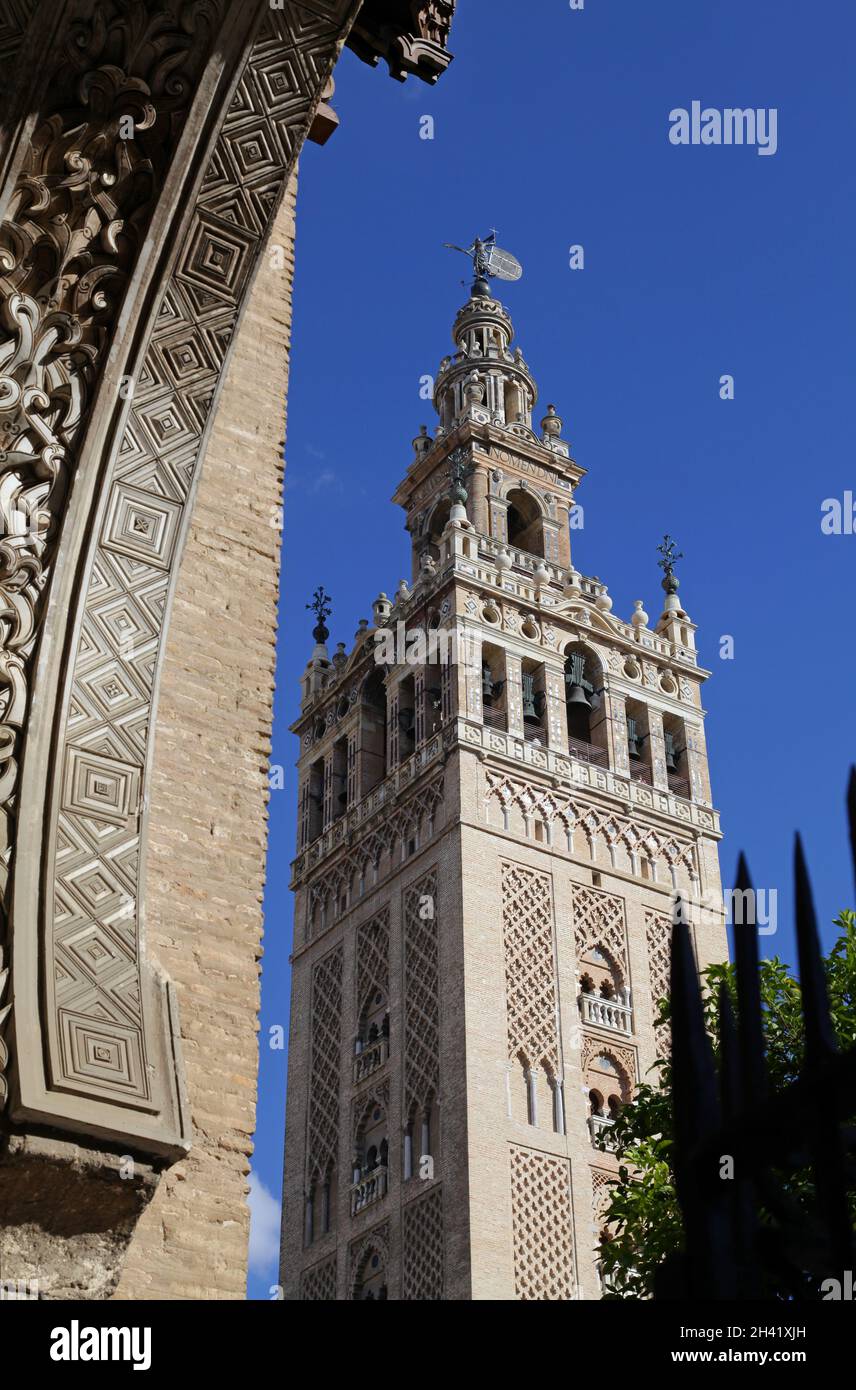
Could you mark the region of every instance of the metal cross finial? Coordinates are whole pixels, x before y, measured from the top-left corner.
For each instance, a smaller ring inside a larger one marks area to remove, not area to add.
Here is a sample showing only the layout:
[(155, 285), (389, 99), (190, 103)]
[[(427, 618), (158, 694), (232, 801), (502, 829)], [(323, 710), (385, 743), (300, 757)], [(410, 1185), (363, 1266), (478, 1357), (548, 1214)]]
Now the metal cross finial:
[(305, 605), (306, 609), (314, 612), (318, 621), (313, 631), (313, 636), (317, 642), (325, 642), (329, 635), (326, 623), (326, 619), (332, 611), (332, 601), (322, 584), (314, 592), (312, 602)]
[(675, 563), (684, 557), (682, 552), (675, 552), (676, 543), (667, 532), (657, 549), (662, 557), (658, 562), (659, 567), (663, 568), (666, 578), (671, 577), (674, 571)]

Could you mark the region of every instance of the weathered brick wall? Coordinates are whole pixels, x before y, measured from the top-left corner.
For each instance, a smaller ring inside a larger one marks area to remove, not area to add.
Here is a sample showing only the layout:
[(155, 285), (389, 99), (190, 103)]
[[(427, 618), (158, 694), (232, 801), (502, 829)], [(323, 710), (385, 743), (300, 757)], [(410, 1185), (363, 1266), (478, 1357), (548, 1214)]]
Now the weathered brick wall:
[(246, 1195), (256, 1105), (258, 980), (267, 825), (267, 770), (272, 715), (280, 532), (272, 522), (281, 501), (284, 398), (287, 391), (293, 272), (295, 175), (275, 222), (271, 241), (283, 254), (264, 257), (239, 333), (207, 449), (172, 612), (157, 721), (145, 882), (147, 951), (169, 973), (177, 988), (193, 1141), (191, 1153), (165, 1174), (130, 1243), (116, 1298), (243, 1298), (245, 1291), (249, 1218)]

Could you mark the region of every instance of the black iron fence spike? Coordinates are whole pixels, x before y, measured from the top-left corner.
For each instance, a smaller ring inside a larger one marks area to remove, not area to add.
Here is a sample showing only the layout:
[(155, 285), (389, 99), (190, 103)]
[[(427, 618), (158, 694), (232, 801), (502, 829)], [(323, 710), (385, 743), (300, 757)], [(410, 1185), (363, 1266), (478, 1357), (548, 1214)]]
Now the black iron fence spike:
[(727, 982), (722, 980), (718, 995), (720, 1058), (720, 1086), (723, 1114), (726, 1120), (733, 1118), (739, 1111), (743, 1103), (737, 1030), (730, 992)]
[[(735, 911), (732, 915), (734, 940), (738, 1014), (738, 1036), (744, 1095), (747, 1104), (759, 1104), (766, 1096), (768, 1092), (760, 985), (757, 925), (757, 913), (753, 911), (751, 923), (734, 921)], [(738, 893), (752, 895), (754, 891), (745, 856), (741, 850), (738, 859), (735, 888)]]
[(820, 947), (812, 892), (801, 839), (797, 833), (794, 854), (796, 916), (796, 931), (800, 981), (805, 1029), (806, 1063), (808, 1067), (815, 1065), (826, 1055), (837, 1050), (830, 1017), (823, 962)]

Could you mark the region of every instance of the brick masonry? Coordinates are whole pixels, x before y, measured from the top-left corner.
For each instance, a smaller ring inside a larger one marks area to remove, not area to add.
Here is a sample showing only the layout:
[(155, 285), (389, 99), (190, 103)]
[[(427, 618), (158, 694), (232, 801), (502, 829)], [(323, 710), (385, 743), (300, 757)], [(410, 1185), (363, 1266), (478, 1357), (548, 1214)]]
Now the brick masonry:
[(193, 1133), (191, 1153), (166, 1172), (129, 1245), (115, 1298), (241, 1299), (245, 1293), (249, 1220), (247, 1179), (255, 1123), (259, 978), (251, 963), (261, 955), (262, 903), (267, 836), (268, 765), (274, 681), (284, 409), (288, 380), (294, 253), (296, 174), (282, 203), (239, 331), (208, 444), (174, 602), (157, 717), (146, 879), (147, 949), (170, 975), (178, 992), (183, 1053)]

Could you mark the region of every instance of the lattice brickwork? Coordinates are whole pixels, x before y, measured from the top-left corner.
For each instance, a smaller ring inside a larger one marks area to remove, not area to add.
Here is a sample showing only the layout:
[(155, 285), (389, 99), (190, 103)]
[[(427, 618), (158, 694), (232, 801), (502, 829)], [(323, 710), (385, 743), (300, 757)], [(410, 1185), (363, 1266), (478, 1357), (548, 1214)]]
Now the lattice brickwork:
[(406, 892), (404, 911), (404, 1008), (405, 1030), (404, 1069), (405, 1113), (409, 1113), (412, 1106), (424, 1107), (439, 1088), (439, 985), (437, 879), (436, 871), (432, 870)]
[(508, 1053), (511, 1058), (523, 1053), (531, 1067), (547, 1063), (555, 1077), (559, 1071), (558, 1061), (557, 1008), (551, 883), (547, 875), (517, 864), (503, 863), (501, 876), (507, 1017)]
[(575, 1298), (573, 1240), (573, 1214), (568, 1160), (517, 1146), (510, 1147), (514, 1266), (516, 1298), (525, 1301), (566, 1301)]
[(609, 1203), (611, 1194), (610, 1190), (616, 1181), (616, 1174), (601, 1169), (593, 1168), (591, 1172), (592, 1184), (593, 1216), (595, 1225), (598, 1231), (602, 1228)]
[[(655, 1017), (659, 1000), (668, 996), (670, 985), (670, 953), (671, 923), (668, 916), (646, 909), (646, 936), (651, 999)], [(669, 1055), (671, 1043), (670, 1029), (667, 1025), (654, 1028), (657, 1058), (666, 1059)]]
[(440, 1187), (434, 1187), (428, 1195), (407, 1205), (404, 1210), (403, 1243), (403, 1299), (408, 1300), (442, 1300), (444, 1293), (444, 1241), (442, 1191)]
[(385, 907), (380, 913), (358, 928), (356, 944), (357, 990), (357, 1009), (360, 1014), (370, 1002), (377, 991), (387, 997), (389, 992), (389, 910)]
[(611, 956), (622, 972), (624, 983), (628, 984), (627, 942), (624, 903), (620, 897), (580, 885), (573, 885), (572, 894), (575, 947), (578, 962), (588, 951), (596, 947)]
[(342, 948), (338, 947), (314, 966), (312, 981), (312, 1054), (311, 1058), (308, 1169), (310, 1179), (322, 1178), (329, 1165), (336, 1169), (338, 1155), (342, 996)]
[(301, 1278), (300, 1297), (301, 1301), (335, 1301), (337, 1290), (337, 1262), (335, 1255), (329, 1259), (305, 1271)]

